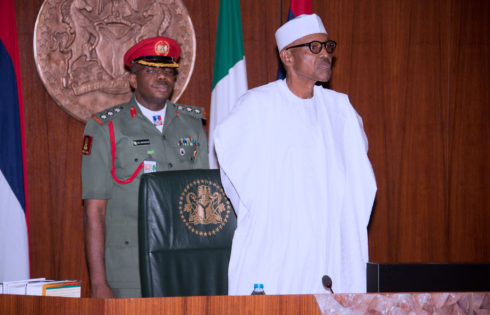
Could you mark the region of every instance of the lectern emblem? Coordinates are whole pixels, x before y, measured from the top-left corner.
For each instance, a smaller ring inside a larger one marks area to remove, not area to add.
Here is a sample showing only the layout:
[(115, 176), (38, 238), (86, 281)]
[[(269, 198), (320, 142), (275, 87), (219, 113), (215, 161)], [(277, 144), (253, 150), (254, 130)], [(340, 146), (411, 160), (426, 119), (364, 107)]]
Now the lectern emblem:
[(200, 236), (210, 236), (216, 234), (225, 226), (229, 219), (232, 209), (229, 201), (226, 197), (222, 187), (214, 182), (207, 180), (196, 180), (186, 186), (179, 199), (179, 211), (183, 222), (192, 232)]
[[(172, 97), (174, 102), (180, 97), (189, 81), (194, 66), (196, 41), (193, 26), (187, 11), (181, 0), (45, 0), (38, 14), (34, 32), (34, 55), (39, 75), (49, 94), (60, 107), (77, 119), (85, 121), (94, 113), (121, 103), (127, 102), (131, 96), (131, 90), (128, 81), (129, 72), (124, 68), (123, 57), (126, 51), (137, 42), (143, 39), (156, 36), (166, 36), (175, 39), (181, 46), (179, 74)], [(154, 48), (163, 55), (168, 54), (168, 43), (163, 42)]]

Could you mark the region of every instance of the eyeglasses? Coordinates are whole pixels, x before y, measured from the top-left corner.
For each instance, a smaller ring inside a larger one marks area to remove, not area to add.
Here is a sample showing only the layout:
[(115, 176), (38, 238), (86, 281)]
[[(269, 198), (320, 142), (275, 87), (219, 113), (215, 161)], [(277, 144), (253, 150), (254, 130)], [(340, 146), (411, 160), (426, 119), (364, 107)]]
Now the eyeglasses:
[(296, 45), (287, 48), (286, 50), (299, 47), (307, 46), (313, 54), (318, 54), (322, 51), (322, 46), (325, 47), (326, 52), (330, 54), (332, 54), (335, 50), (337, 44), (335, 41), (331, 40), (327, 40), (326, 42), (314, 41), (308, 43)]
[(173, 68), (169, 68), (163, 67), (165, 68), (149, 67), (144, 67), (144, 68), (139, 71), (143, 71), (146, 75), (158, 75), (162, 74), (167, 77), (172, 77), (176, 76), (176, 70)]

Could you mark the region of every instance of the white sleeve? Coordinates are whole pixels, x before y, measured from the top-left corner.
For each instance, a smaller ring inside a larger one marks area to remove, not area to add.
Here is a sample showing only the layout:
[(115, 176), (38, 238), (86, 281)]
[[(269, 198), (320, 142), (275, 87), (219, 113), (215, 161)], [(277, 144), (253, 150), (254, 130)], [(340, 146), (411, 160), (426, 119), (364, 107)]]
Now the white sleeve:
[(253, 183), (259, 179), (258, 174), (261, 164), (259, 154), (262, 144), (260, 140), (260, 128), (257, 127), (257, 108), (259, 107), (254, 97), (250, 97), (248, 93), (240, 98), (231, 114), (216, 128), (215, 137), (215, 148), (221, 172), (223, 186), (234, 206), (238, 206), (237, 200), (244, 204), (245, 208), (250, 208), (252, 201), (251, 196), (255, 196), (256, 185)]

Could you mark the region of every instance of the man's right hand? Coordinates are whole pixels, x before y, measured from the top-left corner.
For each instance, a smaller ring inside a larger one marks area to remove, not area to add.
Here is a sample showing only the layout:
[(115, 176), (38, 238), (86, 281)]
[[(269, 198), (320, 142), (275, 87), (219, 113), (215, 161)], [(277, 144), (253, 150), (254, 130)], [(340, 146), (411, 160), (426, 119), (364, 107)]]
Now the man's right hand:
[(100, 285), (92, 285), (91, 288), (91, 297), (94, 298), (115, 298), (115, 296), (111, 288), (106, 284), (102, 284)]
[(115, 298), (114, 293), (107, 283), (106, 277), (104, 255), (105, 257), (105, 217), (107, 202), (107, 200), (84, 199), (85, 219), (85, 242), (91, 287), (91, 296), (95, 298)]

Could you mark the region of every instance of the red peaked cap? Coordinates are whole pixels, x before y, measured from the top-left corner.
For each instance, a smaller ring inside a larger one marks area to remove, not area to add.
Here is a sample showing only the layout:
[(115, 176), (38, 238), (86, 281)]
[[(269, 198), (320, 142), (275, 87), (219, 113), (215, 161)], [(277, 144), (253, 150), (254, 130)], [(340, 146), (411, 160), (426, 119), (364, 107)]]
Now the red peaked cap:
[(135, 62), (146, 66), (159, 67), (177, 67), (179, 66), (177, 62), (179, 58), (181, 49), (178, 43), (173, 39), (166, 37), (153, 37), (142, 40), (130, 48), (124, 55), (124, 63), (127, 67), (131, 67)]

